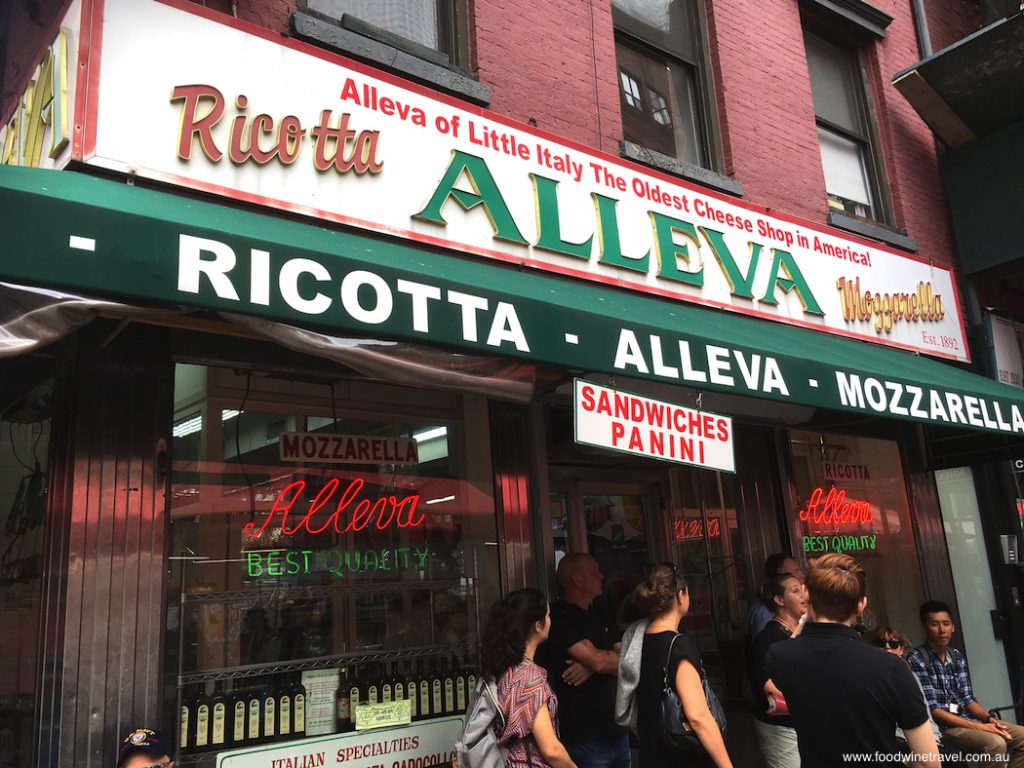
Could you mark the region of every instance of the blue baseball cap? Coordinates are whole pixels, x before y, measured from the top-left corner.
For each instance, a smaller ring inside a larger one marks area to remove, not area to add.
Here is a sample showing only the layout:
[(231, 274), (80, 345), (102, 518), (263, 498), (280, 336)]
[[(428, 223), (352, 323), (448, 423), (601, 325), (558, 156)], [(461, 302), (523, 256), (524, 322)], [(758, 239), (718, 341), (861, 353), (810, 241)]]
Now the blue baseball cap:
[(136, 752), (145, 752), (158, 757), (171, 756), (171, 749), (164, 739), (157, 731), (147, 728), (137, 728), (128, 734), (122, 741), (118, 751), (117, 764), (119, 768), (127, 757)]

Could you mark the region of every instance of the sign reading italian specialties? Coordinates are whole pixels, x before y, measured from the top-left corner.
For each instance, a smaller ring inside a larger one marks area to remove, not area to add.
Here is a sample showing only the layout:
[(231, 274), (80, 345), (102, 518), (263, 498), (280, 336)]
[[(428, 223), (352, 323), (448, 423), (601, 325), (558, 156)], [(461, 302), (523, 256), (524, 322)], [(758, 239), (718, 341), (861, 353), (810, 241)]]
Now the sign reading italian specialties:
[(361, 732), (351, 732), (218, 753), (216, 764), (217, 768), (316, 768), (324, 766), (343, 766), (347, 768), (417, 768), (450, 763), (453, 755), (453, 747), (463, 724), (462, 717), (446, 717), (417, 723), (413, 725), (384, 728)]
[(575, 440), (579, 443), (661, 460), (730, 472), (735, 472), (731, 417), (724, 416), (652, 399), (576, 379), (575, 384)]
[[(88, 51), (98, 60), (98, 82), (91, 82), (79, 116), (85, 129), (78, 155), (88, 163), (405, 238), (519, 266), (959, 360), (969, 359), (951, 268), (809, 222), (787, 217), (566, 141), (296, 41), (256, 35), (230, 18), (169, 0), (108, 0), (94, 6), (104, 17), (90, 26), (103, 32)], [(231, 296), (243, 272), (249, 301), (268, 306), (276, 294), (314, 321), (338, 300), (326, 292), (327, 271), (314, 264), (297, 264), (275, 287), (266, 269), (268, 254), (255, 251), (242, 263), (215, 249), (198, 257), (217, 266), (202, 277), (222, 295)], [(398, 285), (423, 317), (443, 296), (423, 285)], [(450, 294), (446, 301), (461, 302), (467, 324), (483, 306)], [(145, 127), (125, 117), (145, 114)], [(181, 40), (188, 40), (189, 56), (181, 56)]]

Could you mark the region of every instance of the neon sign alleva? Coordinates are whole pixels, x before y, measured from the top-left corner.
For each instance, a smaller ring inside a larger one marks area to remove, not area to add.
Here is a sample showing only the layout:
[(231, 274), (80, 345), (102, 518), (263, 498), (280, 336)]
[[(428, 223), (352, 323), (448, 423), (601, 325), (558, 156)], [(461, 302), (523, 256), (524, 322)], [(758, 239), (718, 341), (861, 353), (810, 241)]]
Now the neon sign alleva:
[(300, 521), (292, 527), (288, 527), (288, 517), (298, 503), (306, 497), (307, 482), (303, 479), (292, 482), (279, 493), (261, 526), (249, 521), (243, 528), (245, 535), (251, 538), (258, 538), (271, 526), (276, 514), (280, 513), (280, 530), (283, 535), (292, 535), (302, 532), (315, 535), (330, 531), (339, 534), (362, 531), (373, 523), (376, 530), (386, 530), (392, 527), (403, 528), (418, 528), (424, 523), (425, 515), (417, 510), (420, 499), (419, 493), (399, 498), (394, 495), (381, 496), (374, 500), (365, 498), (355, 501), (366, 482), (361, 478), (354, 478), (341, 493), (333, 510), (322, 525), (314, 525), (314, 517), (329, 504), (340, 486), (339, 478), (331, 478), (319, 491)]
[(813, 491), (805, 507), (799, 511), (799, 519), (804, 522), (812, 522), (819, 525), (862, 524), (871, 522), (873, 518), (873, 513), (870, 502), (861, 500), (847, 499), (845, 491), (832, 487), (826, 495), (822, 487), (817, 487)]

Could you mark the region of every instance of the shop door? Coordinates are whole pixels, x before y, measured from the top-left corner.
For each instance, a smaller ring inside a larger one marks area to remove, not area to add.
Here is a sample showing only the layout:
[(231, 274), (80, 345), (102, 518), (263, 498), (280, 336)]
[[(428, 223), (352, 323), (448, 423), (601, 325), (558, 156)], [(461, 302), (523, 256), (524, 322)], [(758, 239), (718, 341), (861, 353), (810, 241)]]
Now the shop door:
[(552, 530), (555, 567), (567, 551), (586, 552), (596, 557), (604, 578), (604, 593), (595, 601), (621, 629), (638, 617), (629, 600), (632, 590), (643, 578), (652, 559), (652, 542), (656, 541), (660, 510), (663, 506), (662, 484), (656, 480), (659, 474), (652, 474), (650, 483), (578, 481), (555, 485), (551, 497)]
[(727, 699), (743, 699), (745, 671), (744, 645), (746, 626), (746, 608), (753, 599), (754, 584), (747, 574), (753, 570), (747, 561), (737, 511), (734, 476), (712, 471), (690, 469), (673, 472), (673, 506), (671, 518), (671, 534), (675, 550), (674, 558), (687, 580), (690, 594), (690, 611), (684, 620), (684, 629), (698, 644), (709, 676)]

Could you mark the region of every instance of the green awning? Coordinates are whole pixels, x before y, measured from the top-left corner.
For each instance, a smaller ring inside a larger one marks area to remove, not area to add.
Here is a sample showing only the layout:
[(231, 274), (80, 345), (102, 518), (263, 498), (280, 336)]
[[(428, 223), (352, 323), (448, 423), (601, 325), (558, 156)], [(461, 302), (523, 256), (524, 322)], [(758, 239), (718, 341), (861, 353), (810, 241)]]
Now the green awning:
[(436, 344), (476, 354), (504, 355), (580, 371), (594, 371), (803, 405), (1006, 433), (1024, 433), (1024, 392), (942, 362), (836, 336), (575, 281), (319, 226), (64, 171), (0, 167), (0, 279), (70, 289), (105, 298), (164, 303), (259, 316), (334, 333)]

